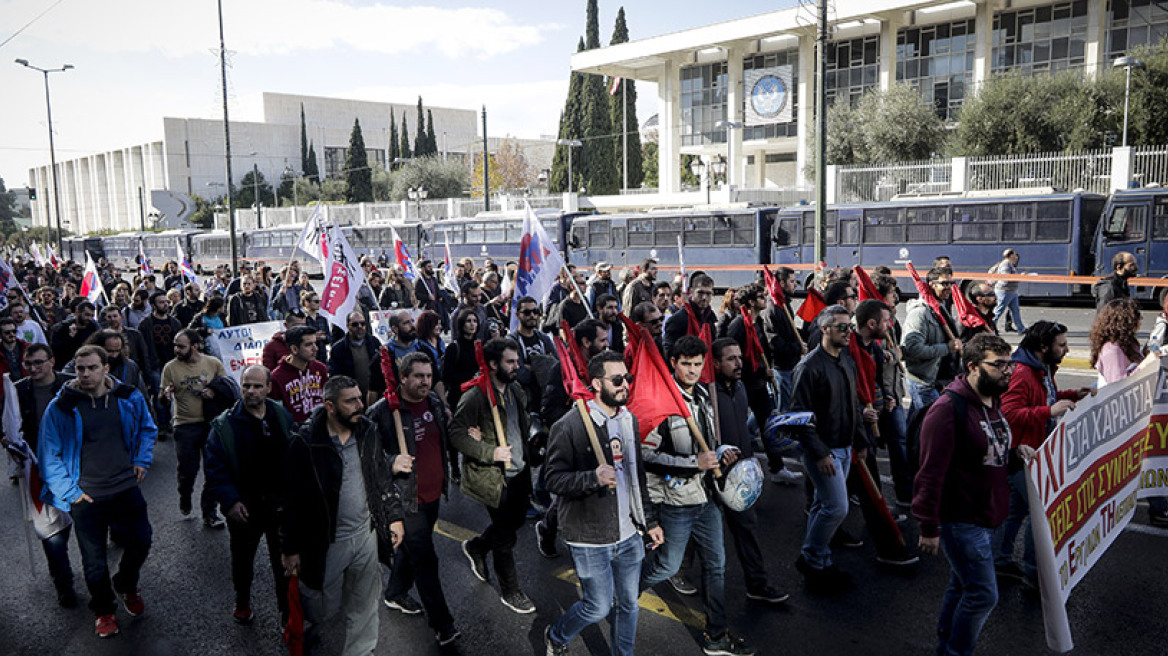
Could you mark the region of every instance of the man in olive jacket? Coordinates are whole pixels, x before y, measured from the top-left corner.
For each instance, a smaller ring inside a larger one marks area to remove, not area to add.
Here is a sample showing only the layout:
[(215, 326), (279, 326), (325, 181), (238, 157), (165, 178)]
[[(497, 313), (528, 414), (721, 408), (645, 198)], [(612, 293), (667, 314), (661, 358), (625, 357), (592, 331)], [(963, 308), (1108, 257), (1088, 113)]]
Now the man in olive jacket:
[(638, 609), (640, 571), (645, 552), (641, 533), (647, 533), (655, 547), (664, 541), (662, 529), (657, 525), (654, 506), (649, 501), (645, 472), (639, 457), (637, 420), (624, 406), (628, 403), (631, 379), (621, 354), (609, 351), (593, 357), (588, 366), (591, 387), (598, 397), (588, 404), (588, 421), (592, 423), (603, 454), (599, 459), (590, 441), (585, 420), (578, 411), (570, 411), (552, 427), (546, 462), (548, 489), (559, 497), (560, 527), (570, 548), (584, 597), (569, 608), (559, 620), (544, 632), (548, 654), (565, 653), (569, 643), (585, 628), (606, 618), (615, 605), (612, 623), (613, 654), (633, 656)]
[(495, 571), (499, 578), (502, 603), (517, 613), (524, 614), (534, 612), (535, 608), (529, 597), (520, 589), (513, 553), (518, 531), (524, 524), (532, 486), (528, 457), (524, 439), (529, 433), (527, 397), (515, 379), (519, 366), (519, 345), (511, 339), (495, 338), (485, 344), (484, 353), (489, 385), (493, 388), (507, 446), (503, 446), (496, 432), (490, 400), (479, 386), (472, 387), (461, 397), (451, 425), (451, 439), (454, 447), (464, 455), (461, 488), (465, 495), (486, 505), (492, 524), (478, 537), (463, 542), (462, 549), (470, 562), (474, 575), (484, 583), (489, 579), (485, 556), (493, 552)]

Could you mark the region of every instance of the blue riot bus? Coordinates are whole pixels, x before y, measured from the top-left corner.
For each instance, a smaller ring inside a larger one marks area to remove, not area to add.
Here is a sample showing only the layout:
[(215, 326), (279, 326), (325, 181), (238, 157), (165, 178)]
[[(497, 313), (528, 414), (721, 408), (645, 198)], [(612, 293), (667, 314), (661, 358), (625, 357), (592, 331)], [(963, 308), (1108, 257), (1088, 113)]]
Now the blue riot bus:
[[(1004, 249), (1012, 248), (1021, 255), (1020, 268), (1025, 273), (1056, 275), (1088, 275), (1095, 271), (1094, 237), (1107, 197), (1095, 193), (1021, 190), (1017, 191), (899, 196), (888, 202), (830, 205), (825, 217), (826, 246), (825, 263), (829, 266), (888, 266), (896, 270), (911, 260), (923, 275), (937, 256), (949, 256), (956, 271), (987, 271), (1001, 260)], [(814, 206), (803, 205), (782, 209), (773, 225), (773, 264), (814, 264)], [(1019, 291), (1025, 297), (1069, 298), (1089, 294), (1089, 285), (1022, 284)], [(902, 289), (912, 290), (911, 283), (902, 282)]]
[[(449, 241), (452, 259), (456, 261), (465, 257), (474, 258), (479, 264), (484, 259), (489, 258), (499, 263), (518, 260), (525, 210), (513, 210), (497, 212), (481, 212), (472, 218), (446, 219), (427, 222), (424, 226), (421, 255), (414, 255), (416, 260), (427, 258), (440, 261), (444, 258), (445, 244)], [(535, 214), (559, 250), (563, 252), (566, 237), (577, 215), (556, 209), (534, 209)]]
[[(1105, 208), (1096, 239), (1094, 276), (1106, 276), (1112, 272), (1111, 259), (1119, 252), (1128, 252), (1135, 256), (1141, 277), (1168, 278), (1168, 189), (1156, 186), (1114, 192)], [(1140, 299), (1154, 299), (1161, 308), (1168, 295), (1168, 287), (1132, 287), (1133, 297)]]

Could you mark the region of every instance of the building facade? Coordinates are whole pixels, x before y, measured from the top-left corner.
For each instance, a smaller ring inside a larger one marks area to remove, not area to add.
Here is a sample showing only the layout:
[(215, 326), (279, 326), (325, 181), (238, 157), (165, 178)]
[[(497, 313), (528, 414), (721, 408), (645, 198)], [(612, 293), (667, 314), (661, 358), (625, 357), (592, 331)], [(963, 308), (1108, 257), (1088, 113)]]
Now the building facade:
[[(726, 157), (728, 185), (748, 188), (805, 186), (804, 170), (813, 154), (816, 16), (814, 2), (801, 6), (573, 54), (573, 71), (654, 82), (658, 89), (659, 190), (663, 193), (679, 192), (681, 155), (697, 155), (707, 161), (717, 156)], [(913, 84), (942, 117), (954, 118), (961, 105), (990, 75), (1012, 71), (1024, 74), (1075, 69), (1091, 75), (1134, 46), (1160, 42), (1168, 33), (1168, 6), (1148, 0), (1001, 0), (975, 1), (836, 0), (830, 13), (825, 90), (829, 102), (855, 102), (870, 88), (886, 89), (898, 82)]]

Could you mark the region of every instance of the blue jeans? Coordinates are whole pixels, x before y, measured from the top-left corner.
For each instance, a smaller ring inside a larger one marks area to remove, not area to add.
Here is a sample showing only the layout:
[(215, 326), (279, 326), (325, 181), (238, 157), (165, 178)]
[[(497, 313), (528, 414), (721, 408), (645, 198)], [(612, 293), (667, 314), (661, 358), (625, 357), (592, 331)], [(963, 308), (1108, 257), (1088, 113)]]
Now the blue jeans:
[[(1009, 476), (1010, 499), (1008, 515), (1004, 523), (994, 531), (993, 542), (995, 565), (1001, 566), (1013, 563), (1016, 538), (1029, 514), (1028, 497), (1025, 468)], [(1027, 524), (1024, 530), (1024, 549), (1022, 569), (1026, 576), (1033, 579), (1037, 579), (1037, 571), (1034, 540), (1031, 525)]]
[(911, 422), (913, 417), (918, 410), (926, 409), (939, 398), (940, 393), (936, 388), (936, 384), (924, 384), (915, 382), (911, 380), (906, 380), (906, 385), (911, 399), (911, 403), (908, 417), (908, 421)]
[(939, 643), (936, 653), (940, 656), (962, 656), (972, 654), (978, 637), (998, 598), (992, 543), (993, 530), (968, 523), (942, 524), (940, 534), (942, 548), (951, 565), (952, 571), (950, 581), (944, 596), (938, 626)]
[(831, 551), (829, 545), (831, 539), (848, 515), (848, 494), (846, 482), (851, 462), (851, 448), (831, 449), (830, 455), (835, 462), (835, 474), (828, 476), (819, 471), (816, 458), (808, 452), (803, 455), (806, 474), (815, 488), (807, 524), (807, 530), (802, 550), (802, 556), (809, 565), (817, 569), (822, 569), (832, 565)]
[(714, 503), (709, 502), (694, 506), (671, 506), (662, 504), (658, 508), (658, 519), (664, 533), (665, 543), (644, 559), (639, 589), (645, 590), (675, 575), (679, 570), (688, 544), (692, 536), (696, 550), (701, 557), (703, 578), (703, 595), (707, 616), (706, 632), (713, 637), (720, 637), (726, 630), (724, 579), (725, 553), (721, 513)]
[[(89, 607), (97, 616), (113, 614), (116, 608), (115, 591), (123, 594), (137, 592), (140, 571), (152, 544), (152, 532), (147, 513), (147, 505), (139, 487), (135, 486), (112, 496), (74, 504), (71, 509), (86, 582), (91, 599)], [(111, 580), (107, 558), (107, 548), (111, 541), (123, 548), (118, 570)]]
[(614, 545), (592, 546), (569, 546), (584, 597), (571, 606), (557, 622), (550, 627), (549, 635), (555, 642), (566, 645), (587, 627), (611, 616), (611, 653), (615, 656), (633, 656), (638, 615), (639, 582), (642, 563), (645, 555), (643, 541), (638, 533), (629, 538)]
[(1015, 330), (1020, 333), (1025, 330), (1021, 316), (1019, 297), (1017, 293), (1013, 292), (994, 292), (997, 299), (997, 304), (994, 310), (994, 320), (995, 324), (999, 324), (1002, 316), (1009, 310)]
[(913, 488), (913, 474), (908, 464), (907, 443), (907, 417), (904, 409), (899, 400), (891, 411), (880, 413), (879, 427), (888, 451), (891, 474), (893, 478), (896, 500), (901, 503), (911, 503)]
[(781, 371), (783, 370), (775, 370), (775, 378), (779, 392), (779, 397), (777, 400), (777, 405), (780, 412), (784, 413), (788, 412), (792, 397), (793, 370)]
[(69, 557), (68, 544), (72, 529), (71, 524), (59, 532), (47, 538), (41, 540), (42, 547), (47, 561), (49, 572), (58, 593), (73, 589), (73, 574)]

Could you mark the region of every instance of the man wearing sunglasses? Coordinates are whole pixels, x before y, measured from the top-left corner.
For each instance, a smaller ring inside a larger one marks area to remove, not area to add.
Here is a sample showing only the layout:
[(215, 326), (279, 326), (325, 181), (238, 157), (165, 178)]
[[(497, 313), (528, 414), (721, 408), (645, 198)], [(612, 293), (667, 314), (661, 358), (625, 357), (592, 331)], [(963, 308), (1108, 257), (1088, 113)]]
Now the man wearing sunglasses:
[(940, 391), (960, 372), (953, 356), (959, 357), (963, 343), (958, 339), (949, 339), (948, 335), (958, 335), (957, 326), (945, 308), (951, 299), (954, 284), (952, 270), (944, 267), (935, 267), (927, 273), (928, 286), (938, 302), (950, 331), (946, 333), (937, 315), (924, 299), (918, 298), (908, 302), (902, 342), (903, 356), (907, 371), (908, 390), (911, 398), (910, 417), (917, 412), (926, 408), (938, 398)]
[(346, 319), (347, 331), (345, 336), (333, 343), (329, 354), (328, 371), (329, 377), (348, 376), (357, 381), (366, 407), (370, 406), (384, 393), (386, 385), (380, 363), (380, 340), (369, 332), (367, 317), (359, 310), (353, 310)]
[(639, 593), (638, 585), (645, 548), (642, 532), (654, 547), (663, 543), (663, 531), (657, 524), (654, 506), (649, 501), (645, 472), (638, 453), (637, 420), (624, 406), (629, 402), (631, 378), (620, 353), (602, 352), (590, 360), (587, 375), (596, 398), (588, 403), (589, 416), (604, 454), (600, 463), (590, 443), (583, 416), (571, 411), (553, 426), (546, 461), (548, 488), (558, 496), (562, 530), (569, 545), (584, 596), (544, 631), (547, 654), (566, 655), (569, 643), (586, 628), (612, 615), (613, 654), (631, 656), (634, 652)]
[[(997, 302), (997, 297), (993, 287), (985, 283), (970, 285), (967, 296), (976, 312), (980, 315), (985, 322), (985, 326), (971, 327), (963, 325), (960, 335), (961, 342), (967, 343), (975, 334), (988, 333), (996, 335), (1000, 334), (995, 322), (994, 312)], [(960, 293), (959, 289), (954, 293)]]
[[(938, 654), (973, 654), (979, 634), (998, 599), (992, 543), (993, 532), (1006, 518), (1009, 506), (1008, 459), (1012, 432), (1002, 409), (1001, 396), (1008, 391), (1017, 362), (1011, 359), (1009, 345), (999, 336), (983, 334), (975, 336), (963, 350), (964, 374), (957, 377), (927, 412), (920, 433), (920, 468), (916, 476), (912, 510), (920, 525), (919, 547), (924, 554), (935, 555), (943, 549), (953, 571), (943, 600), (938, 628)], [(1024, 460), (1032, 457), (1035, 451), (1023, 445), (1017, 449)]]
[(517, 380), (527, 393), (530, 407), (538, 409), (542, 396), (542, 390), (532, 365), (538, 367), (546, 364), (550, 370), (551, 362), (540, 362), (543, 357), (555, 358), (556, 350), (550, 337), (538, 329), (542, 318), (542, 311), (537, 300), (529, 296), (519, 298), (515, 306), (518, 319), (518, 328), (506, 336), (519, 344), (520, 367), (517, 374)]

